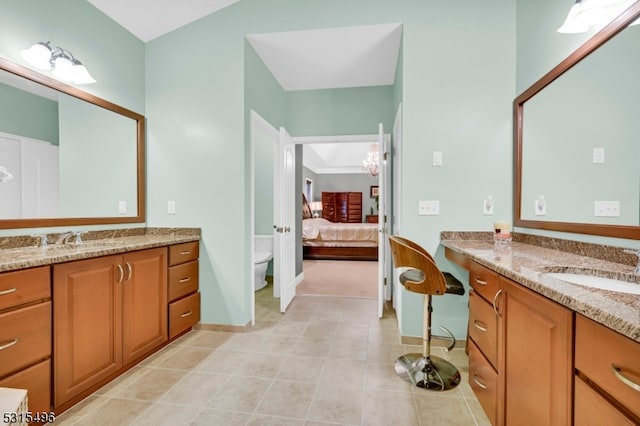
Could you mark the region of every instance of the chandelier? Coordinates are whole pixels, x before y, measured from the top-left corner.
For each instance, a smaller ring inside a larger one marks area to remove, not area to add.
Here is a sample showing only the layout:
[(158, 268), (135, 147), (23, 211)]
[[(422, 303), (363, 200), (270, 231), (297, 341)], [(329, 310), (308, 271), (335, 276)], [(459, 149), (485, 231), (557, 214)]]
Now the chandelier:
[(367, 155), (367, 158), (363, 162), (363, 169), (372, 177), (376, 177), (379, 172), (379, 152), (377, 143), (370, 144), (370, 150)]

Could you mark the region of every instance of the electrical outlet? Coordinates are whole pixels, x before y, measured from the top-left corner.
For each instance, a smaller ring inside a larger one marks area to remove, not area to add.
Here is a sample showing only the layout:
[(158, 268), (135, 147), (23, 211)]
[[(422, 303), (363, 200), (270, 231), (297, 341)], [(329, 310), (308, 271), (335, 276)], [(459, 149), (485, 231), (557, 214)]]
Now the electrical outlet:
[(167, 204), (167, 210), (168, 214), (176, 214), (176, 202), (172, 200), (169, 200)]
[(418, 202), (418, 215), (439, 215), (440, 213), (439, 204), (439, 200), (424, 200)]
[(595, 148), (593, 148), (593, 158), (592, 160), (593, 164), (601, 164), (605, 163), (605, 148), (599, 147)]
[(126, 214), (127, 210), (126, 201), (119, 201), (118, 204), (118, 210), (119, 214)]

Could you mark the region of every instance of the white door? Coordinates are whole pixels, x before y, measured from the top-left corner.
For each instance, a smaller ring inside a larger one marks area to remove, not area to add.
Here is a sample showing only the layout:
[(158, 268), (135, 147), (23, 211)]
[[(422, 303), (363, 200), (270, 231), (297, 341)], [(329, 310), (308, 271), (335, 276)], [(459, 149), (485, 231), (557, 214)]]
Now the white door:
[(275, 179), (274, 198), (275, 217), (276, 223), (274, 227), (274, 281), (279, 283), (280, 311), (284, 313), (286, 309), (295, 296), (296, 287), (295, 272), (295, 250), (296, 246), (295, 235), (295, 146), (287, 130), (281, 127), (278, 145), (278, 154), (277, 166), (274, 172)]
[(383, 315), (384, 300), (388, 299), (387, 290), (385, 284), (388, 281), (389, 265), (387, 257), (387, 227), (386, 218), (387, 220), (388, 191), (389, 187), (388, 182), (387, 163), (384, 159), (389, 149), (385, 140), (384, 133), (383, 124), (379, 123), (378, 143), (380, 155), (379, 173), (378, 214), (379, 214), (378, 223), (378, 315), (380, 319)]

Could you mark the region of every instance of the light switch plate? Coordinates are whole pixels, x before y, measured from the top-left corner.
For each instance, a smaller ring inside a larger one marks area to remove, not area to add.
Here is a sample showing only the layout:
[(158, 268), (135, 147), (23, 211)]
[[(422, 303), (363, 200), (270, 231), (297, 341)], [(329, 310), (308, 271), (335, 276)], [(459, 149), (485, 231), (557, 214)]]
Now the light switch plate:
[(442, 166), (443, 164), (443, 155), (441, 151), (434, 151), (432, 154), (432, 165), (435, 166)]
[(483, 215), (493, 215), (494, 209), (494, 201), (492, 196), (489, 196), (483, 200)]
[(118, 210), (119, 214), (126, 214), (127, 210), (126, 203), (126, 201), (119, 201), (118, 204)]
[(168, 214), (176, 214), (176, 202), (172, 200), (169, 200), (167, 204), (167, 210)]
[(418, 202), (418, 215), (439, 215), (440, 213), (439, 204), (439, 200), (423, 200)]
[(620, 217), (620, 201), (594, 201), (594, 216), (599, 217)]
[(595, 147), (597, 148), (593, 148), (593, 160), (592, 160), (594, 164), (601, 164), (605, 163), (605, 148), (599, 147)]
[(546, 201), (543, 196), (541, 196), (535, 200), (534, 201), (534, 211), (535, 215), (540, 216), (542, 216), (546, 215)]

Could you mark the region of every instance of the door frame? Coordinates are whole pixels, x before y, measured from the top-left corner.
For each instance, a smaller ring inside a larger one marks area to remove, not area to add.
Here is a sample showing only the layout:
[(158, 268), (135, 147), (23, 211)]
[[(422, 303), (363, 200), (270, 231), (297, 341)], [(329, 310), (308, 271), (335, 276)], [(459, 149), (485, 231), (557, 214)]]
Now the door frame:
[(255, 261), (254, 257), (255, 247), (254, 243), (255, 225), (255, 133), (258, 128), (272, 138), (274, 143), (274, 153), (277, 148), (277, 144), (280, 136), (280, 132), (258, 113), (252, 109), (250, 111), (250, 142), (249, 146), (250, 156), (249, 190), (250, 194), (249, 199), (250, 225), (249, 241), (250, 253), (250, 281), (250, 294), (251, 326), (255, 326), (255, 275), (253, 271)]

